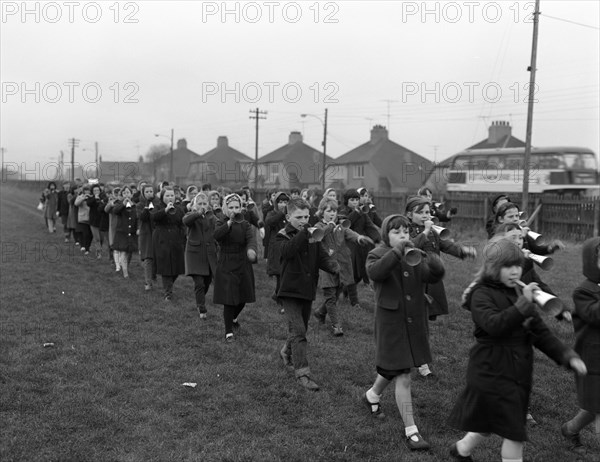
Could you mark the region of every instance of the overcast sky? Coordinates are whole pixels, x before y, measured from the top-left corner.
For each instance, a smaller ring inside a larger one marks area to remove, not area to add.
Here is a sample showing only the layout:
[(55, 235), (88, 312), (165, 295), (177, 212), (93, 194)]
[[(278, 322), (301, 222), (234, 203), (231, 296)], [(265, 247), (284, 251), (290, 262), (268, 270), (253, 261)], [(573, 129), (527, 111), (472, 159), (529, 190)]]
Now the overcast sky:
[[(533, 30), (533, 2), (501, 1), (416, 2), (380, 1), (290, 2), (194, 2), (190, 1), (84, 2), (2, 2), (1, 53), (2, 106), (0, 132), (5, 162), (33, 164), (56, 161), (62, 150), (68, 160), (69, 138), (78, 138), (77, 162), (93, 162), (95, 141), (104, 160), (135, 160), (153, 144), (168, 143), (172, 127), (176, 138), (186, 138), (190, 149), (201, 155), (216, 146), (217, 136), (226, 135), (231, 146), (254, 158), (255, 132), (250, 110), (267, 111), (266, 119), (260, 121), (259, 158), (286, 143), (290, 131), (302, 131), (306, 143), (320, 150), (324, 127), (316, 117), (300, 118), (303, 112), (323, 117), (325, 108), (329, 110), (327, 152), (334, 158), (367, 141), (372, 124), (387, 125), (394, 141), (434, 161), (445, 158), (487, 137), (487, 128), (494, 119), (510, 121), (514, 135), (525, 141), (527, 107), (526, 103)], [(573, 145), (599, 150), (599, 1), (542, 0), (539, 34), (536, 102), (533, 129), (534, 146)]]

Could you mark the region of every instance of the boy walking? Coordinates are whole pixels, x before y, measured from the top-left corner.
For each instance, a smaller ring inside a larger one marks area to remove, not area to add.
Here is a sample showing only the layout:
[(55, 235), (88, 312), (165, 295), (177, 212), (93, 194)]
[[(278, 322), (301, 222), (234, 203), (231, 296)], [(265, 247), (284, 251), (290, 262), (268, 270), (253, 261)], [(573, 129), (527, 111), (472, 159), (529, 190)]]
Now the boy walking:
[(298, 384), (311, 391), (316, 391), (320, 389), (311, 377), (307, 357), (307, 341), (306, 334), (311, 313), (312, 303), (315, 298), (319, 273), (319, 269), (335, 274), (339, 273), (339, 265), (337, 261), (328, 256), (319, 243), (312, 239), (308, 228), (308, 224), (310, 216), (308, 203), (301, 199), (293, 199), (288, 202), (286, 219), (289, 223), (277, 234), (275, 242), (280, 251), (281, 273), (278, 297), (282, 302), (288, 321), (288, 338), (280, 353), (284, 365), (290, 369), (293, 367)]

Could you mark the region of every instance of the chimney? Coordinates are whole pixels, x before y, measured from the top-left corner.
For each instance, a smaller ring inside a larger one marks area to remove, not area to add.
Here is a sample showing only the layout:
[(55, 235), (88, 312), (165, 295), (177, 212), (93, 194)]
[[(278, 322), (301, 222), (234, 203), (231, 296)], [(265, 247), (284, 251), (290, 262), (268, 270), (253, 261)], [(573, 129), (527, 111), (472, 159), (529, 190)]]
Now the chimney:
[(184, 138), (177, 140), (177, 149), (187, 149), (187, 142)]
[(227, 147), (228, 145), (228, 140), (227, 136), (219, 136), (217, 140), (217, 147)]
[(375, 143), (381, 140), (387, 140), (388, 138), (388, 132), (386, 127), (381, 125), (376, 125), (372, 128), (371, 133), (371, 143)]
[(292, 145), (298, 142), (302, 142), (303, 140), (303, 138), (301, 132), (297, 131), (292, 131), (289, 136), (289, 145)]
[(488, 144), (496, 144), (507, 136), (511, 136), (512, 129), (508, 121), (493, 121), (489, 129)]

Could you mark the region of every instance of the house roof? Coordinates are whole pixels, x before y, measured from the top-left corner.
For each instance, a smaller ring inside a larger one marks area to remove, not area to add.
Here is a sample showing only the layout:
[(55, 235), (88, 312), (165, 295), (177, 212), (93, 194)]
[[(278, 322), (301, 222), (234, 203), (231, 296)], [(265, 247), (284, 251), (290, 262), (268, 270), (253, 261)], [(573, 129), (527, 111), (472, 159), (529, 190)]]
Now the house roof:
[[(320, 173), (322, 169), (323, 153), (312, 147), (306, 144), (302, 140), (302, 135), (298, 132), (292, 132), (288, 143), (263, 156), (258, 159), (258, 164), (283, 163), (285, 171), (283, 174), (289, 176), (296, 173), (299, 182), (307, 184), (320, 182)], [(326, 155), (326, 163), (329, 165), (336, 163), (336, 160)]]
[(227, 139), (228, 138), (223, 136), (218, 138), (216, 147), (203, 154), (197, 158), (193, 159), (190, 163), (207, 162), (223, 162), (228, 164), (232, 163), (246, 163), (253, 162), (253, 159), (245, 154), (229, 146)]
[[(173, 157), (179, 157), (188, 156), (190, 162), (197, 160), (200, 156), (200, 155), (191, 150), (187, 148), (187, 142), (184, 138), (177, 141), (177, 147), (173, 149)], [(170, 153), (168, 152), (157, 159), (157, 163), (170, 162)]]
[(526, 143), (519, 139), (511, 135), (505, 135), (499, 139), (495, 142), (490, 142), (489, 139), (485, 139), (466, 149), (468, 150), (477, 149), (509, 148), (525, 147)]
[(430, 169), (431, 161), (420, 155), (388, 139), (387, 128), (380, 126), (375, 126), (371, 133), (371, 140), (353, 149), (334, 160), (338, 164), (369, 163), (376, 169), (380, 177), (386, 177), (393, 189), (405, 188), (414, 189), (419, 187), (422, 180), (421, 171)]

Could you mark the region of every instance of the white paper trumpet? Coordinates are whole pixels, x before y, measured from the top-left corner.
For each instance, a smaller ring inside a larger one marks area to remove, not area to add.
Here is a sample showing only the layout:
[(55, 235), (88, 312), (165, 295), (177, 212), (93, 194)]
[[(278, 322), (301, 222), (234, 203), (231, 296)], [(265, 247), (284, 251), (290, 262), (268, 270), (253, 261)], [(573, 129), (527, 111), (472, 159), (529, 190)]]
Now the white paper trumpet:
[[(545, 292), (540, 289), (533, 290), (533, 300), (540, 308), (544, 312), (551, 316), (555, 316), (563, 311), (563, 305), (561, 300), (555, 296)], [(519, 286), (523, 288), (527, 285), (521, 281), (515, 281)]]

